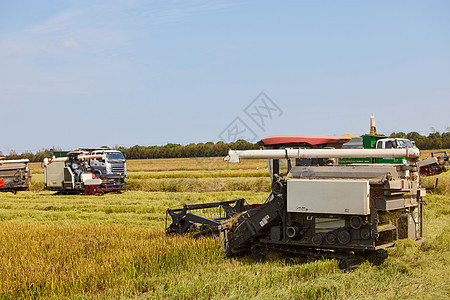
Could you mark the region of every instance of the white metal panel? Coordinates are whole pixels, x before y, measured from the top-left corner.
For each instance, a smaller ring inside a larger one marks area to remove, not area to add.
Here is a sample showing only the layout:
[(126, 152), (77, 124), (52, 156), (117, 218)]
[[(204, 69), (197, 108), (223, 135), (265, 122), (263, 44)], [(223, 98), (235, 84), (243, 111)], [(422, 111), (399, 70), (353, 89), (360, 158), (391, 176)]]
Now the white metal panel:
[(93, 178), (92, 173), (82, 173), (80, 177), (81, 177), (81, 181), (83, 182), (87, 180), (92, 180)]
[(45, 182), (47, 183), (47, 187), (57, 187), (61, 188), (62, 187), (62, 183), (64, 180), (64, 170), (65, 162), (66, 161), (56, 160), (45, 166)]
[(83, 182), (85, 186), (94, 185), (96, 186), (101, 185), (102, 181), (101, 179), (88, 179)]
[(370, 214), (369, 199), (370, 188), (369, 181), (341, 180), (315, 180), (289, 179), (287, 182), (287, 212), (294, 212), (322, 213), (331, 214), (347, 214), (366, 215)]

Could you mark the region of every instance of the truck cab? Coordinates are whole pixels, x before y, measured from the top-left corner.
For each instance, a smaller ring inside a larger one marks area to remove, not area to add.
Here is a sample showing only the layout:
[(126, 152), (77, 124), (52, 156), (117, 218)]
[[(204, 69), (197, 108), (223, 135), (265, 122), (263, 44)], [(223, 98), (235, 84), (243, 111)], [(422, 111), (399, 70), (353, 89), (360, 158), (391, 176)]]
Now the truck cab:
[[(367, 135), (360, 137), (353, 137), (349, 143), (345, 144), (342, 148), (347, 149), (398, 149), (413, 148), (417, 148), (414, 142), (407, 139), (401, 138), (387, 138), (383, 136), (377, 136), (379, 135), (371, 136)], [(362, 164), (371, 163), (398, 164), (408, 164), (408, 160), (404, 158), (339, 158), (339, 164), (353, 164), (364, 163)]]
[(397, 138), (383, 138), (385, 139), (381, 139), (376, 142), (376, 148), (379, 149), (392, 149), (411, 148), (416, 148), (415, 143), (407, 139)]
[(117, 179), (123, 180), (127, 177), (126, 164), (126, 160), (124, 156), (121, 152), (116, 150), (102, 149), (98, 149), (90, 152), (92, 156), (93, 155), (105, 155), (107, 159), (99, 158), (90, 160), (91, 169), (94, 174), (100, 178)]
[[(396, 149), (413, 148), (417, 148), (413, 142), (407, 139), (399, 138), (384, 138), (377, 140), (375, 148), (378, 149)], [(380, 163), (397, 164), (399, 163), (404, 164), (408, 164), (408, 160), (404, 158), (377, 158), (376, 160), (375, 158), (375, 163)]]

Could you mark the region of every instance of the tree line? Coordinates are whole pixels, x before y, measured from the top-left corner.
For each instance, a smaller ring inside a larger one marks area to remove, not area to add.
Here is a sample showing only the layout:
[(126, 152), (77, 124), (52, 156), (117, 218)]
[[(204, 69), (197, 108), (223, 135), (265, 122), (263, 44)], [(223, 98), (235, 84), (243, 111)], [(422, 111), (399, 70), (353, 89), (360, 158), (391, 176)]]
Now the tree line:
[(431, 133), (427, 136), (423, 136), (416, 132), (405, 133), (403, 132), (394, 132), (388, 137), (397, 138), (405, 138), (415, 142), (416, 146), (421, 150), (446, 149), (450, 149), (450, 132), (446, 132), (442, 133), (436, 132)]
[(45, 158), (49, 158), (53, 156), (53, 149), (44, 149), (35, 153), (29, 152), (25, 152), (21, 154), (18, 154), (13, 150), (10, 151), (9, 155), (3, 155), (0, 151), (0, 157), (5, 157), (5, 159), (29, 159), (31, 163), (32, 162), (42, 162)]
[[(171, 143), (160, 146), (143, 146), (137, 145), (130, 147), (117, 146), (112, 148), (120, 151), (129, 159), (144, 159), (167, 158), (198, 157), (207, 157), (226, 156), (229, 149), (242, 150), (259, 149), (259, 145), (243, 140), (230, 143), (219, 142), (215, 143), (211, 142), (203, 143), (192, 143), (187, 145), (175, 144)], [(416, 132), (405, 133), (403, 132), (394, 132), (388, 137), (399, 138), (406, 138), (415, 142), (417, 147), (422, 150), (437, 149), (450, 149), (450, 132), (441, 133), (437, 132), (431, 133), (427, 136), (423, 136)], [(0, 157), (5, 156), (6, 159), (17, 159), (26, 158), (33, 162), (42, 162), (44, 158), (53, 156), (53, 152), (57, 149), (44, 149), (35, 153), (27, 152), (19, 154), (11, 150), (8, 155), (3, 155), (0, 151)]]
[(242, 150), (259, 149), (259, 145), (243, 140), (239, 140), (232, 143), (217, 142), (217, 143), (210, 142), (204, 143), (193, 143), (186, 145), (174, 144), (170, 143), (163, 146), (142, 146), (136, 145), (129, 148), (123, 147), (118, 147), (117, 150), (121, 151), (127, 158), (136, 159), (170, 158), (195, 157), (210, 157), (223, 156), (227, 155), (229, 149)]
[[(161, 146), (143, 146), (137, 145), (130, 147), (126, 147), (118, 146), (112, 148), (121, 151), (127, 159), (144, 159), (167, 158), (198, 157), (207, 157), (226, 156), (229, 149), (244, 150), (259, 149), (259, 145), (243, 140), (240, 140), (230, 143), (219, 142), (215, 143), (211, 142), (203, 143), (192, 143), (187, 145), (175, 144), (171, 143)], [(53, 156), (53, 151), (59, 151), (62, 149), (45, 149), (35, 153), (27, 152), (20, 154), (10, 151), (9, 155), (2, 155), (0, 151), (0, 157), (5, 156), (6, 159), (28, 159), (32, 162), (42, 162), (44, 158), (48, 158)]]

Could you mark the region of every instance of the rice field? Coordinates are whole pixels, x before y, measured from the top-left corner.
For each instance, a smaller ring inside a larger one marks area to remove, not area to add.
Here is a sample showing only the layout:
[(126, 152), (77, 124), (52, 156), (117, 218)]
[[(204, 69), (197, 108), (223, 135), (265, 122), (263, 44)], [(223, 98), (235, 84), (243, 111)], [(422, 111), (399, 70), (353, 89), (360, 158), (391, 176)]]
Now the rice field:
[[(352, 272), (342, 272), (333, 260), (301, 264), (277, 257), (265, 263), (255, 263), (251, 257), (245, 256), (230, 259), (224, 258), (220, 244), (217, 240), (204, 238), (196, 240), (164, 236), (165, 212), (168, 207), (179, 207), (187, 203), (197, 203), (246, 198), (249, 203), (261, 203), (266, 199), (270, 184), (265, 161), (250, 161), (245, 164), (229, 165), (219, 158), (203, 159), (184, 159), (128, 160), (129, 190), (121, 194), (109, 194), (98, 196), (57, 196), (47, 191), (42, 191), (43, 171), (39, 164), (32, 164), (33, 184), (30, 192), (0, 193), (0, 299), (30, 298), (35, 299), (224, 299), (395, 299), (399, 298), (444, 299), (450, 295), (450, 172), (439, 175), (439, 189), (426, 196), (425, 234), (428, 241), (419, 247), (407, 240), (399, 241), (395, 247), (389, 249), (389, 258), (379, 267), (366, 262)], [(434, 177), (424, 180), (434, 182)]]

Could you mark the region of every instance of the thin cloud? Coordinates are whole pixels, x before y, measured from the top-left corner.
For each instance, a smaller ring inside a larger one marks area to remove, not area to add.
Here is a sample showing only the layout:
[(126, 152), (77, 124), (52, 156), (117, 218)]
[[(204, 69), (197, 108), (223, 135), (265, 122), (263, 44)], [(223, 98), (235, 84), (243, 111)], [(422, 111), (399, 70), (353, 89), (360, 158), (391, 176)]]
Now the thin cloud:
[[(123, 15), (123, 20), (127, 19), (134, 24), (138, 23), (147, 25), (150, 24), (157, 26), (169, 24), (183, 23), (189, 21), (195, 13), (201, 12), (218, 10), (238, 5), (240, 3), (233, 1), (227, 1), (221, 0), (211, 1), (200, 0), (196, 1), (163, 1), (161, 5), (156, 6), (153, 2), (143, 4), (139, 3), (135, 6), (131, 5), (127, 13)], [(113, 8), (113, 10), (119, 11), (123, 8), (121, 3), (120, 7)]]
[(77, 50), (87, 50), (88, 48), (89, 47), (85, 44), (73, 38), (69, 38), (61, 42), (61, 45), (65, 48)]
[(78, 11), (66, 11), (44, 22), (27, 27), (24, 31), (29, 33), (36, 34), (47, 34), (65, 30), (74, 24), (75, 20), (73, 19), (81, 13)]

